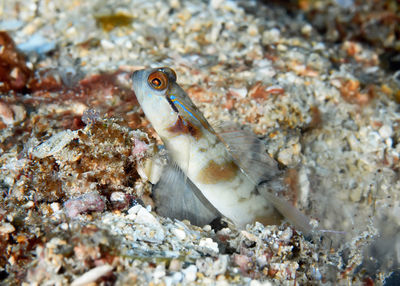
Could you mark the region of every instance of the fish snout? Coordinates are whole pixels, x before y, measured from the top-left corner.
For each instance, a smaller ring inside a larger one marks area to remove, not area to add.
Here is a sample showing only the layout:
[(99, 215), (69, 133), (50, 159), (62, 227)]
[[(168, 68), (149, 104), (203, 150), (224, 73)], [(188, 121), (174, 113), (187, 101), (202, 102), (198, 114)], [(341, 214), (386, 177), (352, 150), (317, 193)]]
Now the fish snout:
[(138, 79), (141, 78), (144, 70), (137, 70), (133, 72), (131, 76), (131, 78), (133, 82)]
[(143, 70), (138, 70), (133, 72), (131, 76), (131, 77), (133, 88), (135, 92), (136, 93), (143, 88), (143, 82), (148, 81), (144, 78), (146, 78), (146, 70), (141, 69)]

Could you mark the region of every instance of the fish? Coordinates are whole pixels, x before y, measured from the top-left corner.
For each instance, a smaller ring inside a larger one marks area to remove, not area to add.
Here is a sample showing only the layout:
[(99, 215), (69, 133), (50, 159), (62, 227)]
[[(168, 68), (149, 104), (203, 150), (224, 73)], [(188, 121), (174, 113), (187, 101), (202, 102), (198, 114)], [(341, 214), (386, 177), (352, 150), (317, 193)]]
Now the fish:
[(154, 187), (154, 195), (157, 211), (160, 215), (178, 219), (187, 219), (193, 223), (201, 226), (221, 217), (227, 218), (240, 228), (256, 221), (266, 224), (279, 224), (285, 218), (303, 232), (308, 234), (313, 230), (309, 218), (284, 199), (276, 195), (277, 190), (284, 189), (284, 171), (280, 170), (276, 161), (263, 150), (263, 143), (255, 135), (229, 124), (222, 124), (218, 127), (212, 127), (187, 94), (177, 82), (177, 76), (174, 70), (168, 67), (160, 67), (138, 70), (131, 75), (133, 89), (137, 99), (146, 117), (150, 122), (162, 141), (168, 153), (169, 167), (165, 169), (159, 181)]

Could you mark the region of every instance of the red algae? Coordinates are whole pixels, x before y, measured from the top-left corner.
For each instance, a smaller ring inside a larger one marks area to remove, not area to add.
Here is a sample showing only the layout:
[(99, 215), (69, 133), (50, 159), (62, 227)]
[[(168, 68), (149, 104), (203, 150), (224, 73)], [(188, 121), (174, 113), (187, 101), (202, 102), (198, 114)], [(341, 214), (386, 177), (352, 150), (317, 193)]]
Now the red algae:
[(14, 42), (10, 36), (4, 31), (0, 31), (0, 92), (6, 93), (11, 90), (17, 92), (25, 90), (26, 85), (30, 78), (32, 73), (30, 69), (26, 65), (24, 56), (20, 53), (18, 51)]
[(60, 78), (57, 78), (54, 74), (54, 70), (48, 69), (50, 70), (46, 70), (36, 71), (31, 79), (28, 84), (28, 87), (31, 93), (38, 93), (35, 95), (38, 95), (47, 92), (57, 92), (61, 91), (66, 88), (65, 87), (62, 82)]

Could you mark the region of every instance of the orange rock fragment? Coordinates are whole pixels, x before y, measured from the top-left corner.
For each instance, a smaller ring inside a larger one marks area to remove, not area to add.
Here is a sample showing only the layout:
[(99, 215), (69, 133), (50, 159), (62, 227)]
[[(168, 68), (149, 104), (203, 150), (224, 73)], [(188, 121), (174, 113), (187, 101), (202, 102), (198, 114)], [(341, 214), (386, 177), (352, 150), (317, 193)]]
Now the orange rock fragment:
[(270, 95), (279, 95), (284, 94), (285, 90), (282, 88), (278, 86), (272, 86), (268, 87), (264, 85), (260, 82), (257, 82), (254, 86), (250, 88), (248, 95), (253, 99), (259, 100), (263, 100), (267, 99)]
[(301, 76), (313, 77), (317, 77), (319, 74), (319, 73), (310, 67), (300, 63), (293, 61), (288, 65), (288, 68), (292, 70), (297, 74)]
[(250, 98), (258, 100), (264, 100), (268, 98), (269, 94), (266, 90), (266, 86), (264, 86), (261, 82), (257, 82), (254, 86), (250, 88), (248, 95), (250, 96)]
[(12, 124), (14, 121), (14, 113), (11, 107), (6, 103), (2, 101), (0, 101), (0, 119), (5, 125)]
[(191, 85), (187, 90), (188, 95), (196, 101), (198, 102), (207, 103), (211, 103), (212, 101), (210, 94), (204, 89), (201, 87), (197, 85)]
[(369, 102), (372, 97), (373, 93), (372, 89), (369, 90), (369, 93), (361, 92), (360, 89), (360, 82), (357, 80), (350, 79), (348, 80), (342, 80), (341, 84), (339, 88), (340, 93), (344, 100), (350, 103), (353, 103), (361, 105), (365, 105)]
[(25, 59), (23, 55), (19, 53), (14, 42), (10, 36), (5, 31), (0, 31), (0, 92), (7, 92), (11, 90), (17, 91), (21, 91), (25, 88), (28, 81), (31, 75), (31, 71), (26, 65)]

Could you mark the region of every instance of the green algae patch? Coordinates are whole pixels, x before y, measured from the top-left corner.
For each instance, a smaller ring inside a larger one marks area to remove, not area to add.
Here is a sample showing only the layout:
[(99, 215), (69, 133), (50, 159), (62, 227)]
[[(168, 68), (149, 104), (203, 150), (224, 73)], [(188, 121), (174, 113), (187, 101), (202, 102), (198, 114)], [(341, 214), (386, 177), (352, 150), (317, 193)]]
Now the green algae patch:
[(109, 32), (115, 28), (120, 27), (125, 27), (130, 25), (133, 21), (133, 17), (124, 13), (118, 13), (106, 15), (101, 15), (95, 16), (96, 21), (97, 23), (104, 31)]

